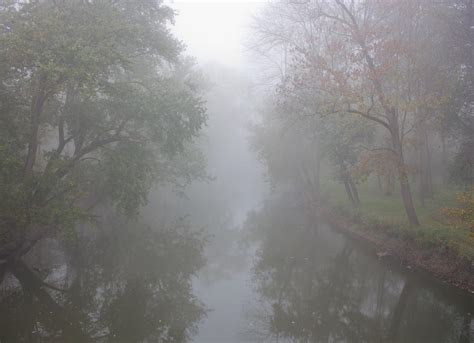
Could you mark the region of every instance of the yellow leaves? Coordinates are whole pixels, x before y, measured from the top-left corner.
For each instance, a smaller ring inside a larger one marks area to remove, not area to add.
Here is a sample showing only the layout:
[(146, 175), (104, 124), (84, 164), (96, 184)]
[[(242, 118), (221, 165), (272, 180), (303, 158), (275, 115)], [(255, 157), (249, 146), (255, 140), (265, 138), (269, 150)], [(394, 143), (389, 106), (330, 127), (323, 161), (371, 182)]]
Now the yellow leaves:
[(459, 229), (470, 230), (470, 239), (474, 240), (474, 188), (471, 190), (463, 193), (457, 196), (456, 201), (458, 206), (453, 208), (444, 208), (440, 210), (450, 221), (454, 228)]

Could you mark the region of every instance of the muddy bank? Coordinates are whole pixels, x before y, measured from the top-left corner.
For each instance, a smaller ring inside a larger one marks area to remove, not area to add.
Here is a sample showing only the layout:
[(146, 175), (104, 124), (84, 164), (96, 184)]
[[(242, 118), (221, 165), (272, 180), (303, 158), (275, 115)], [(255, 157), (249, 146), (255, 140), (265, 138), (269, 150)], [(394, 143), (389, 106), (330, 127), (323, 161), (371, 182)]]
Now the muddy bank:
[(426, 247), (412, 238), (408, 237), (401, 237), (391, 233), (395, 230), (387, 230), (386, 224), (382, 224), (383, 227), (368, 227), (362, 222), (356, 218), (353, 218), (349, 215), (328, 207), (325, 207), (321, 214), (324, 220), (328, 222), (333, 228), (346, 234), (365, 245), (375, 254), (380, 258), (399, 263), (409, 269), (423, 273), (435, 278), (440, 281), (450, 284), (458, 288), (474, 293), (474, 262), (461, 257), (454, 252), (447, 248), (443, 247), (435, 249)]

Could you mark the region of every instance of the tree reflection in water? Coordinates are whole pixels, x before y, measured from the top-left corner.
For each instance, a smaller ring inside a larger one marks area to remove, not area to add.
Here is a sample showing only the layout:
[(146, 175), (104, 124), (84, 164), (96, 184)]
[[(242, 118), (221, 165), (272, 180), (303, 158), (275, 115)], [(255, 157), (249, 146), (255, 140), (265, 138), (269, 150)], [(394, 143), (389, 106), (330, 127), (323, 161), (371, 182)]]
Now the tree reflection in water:
[(113, 218), (108, 220), (106, 226), (99, 228), (83, 228), (75, 240), (65, 240), (70, 243), (58, 245), (58, 241), (51, 241), (36, 250), (30, 257), (27, 265), (35, 265), (35, 270), (30, 270), (24, 262), (10, 267), (11, 275), (5, 279), (1, 293), (0, 314), (0, 342), (143, 342), (187, 342), (196, 331), (198, 322), (205, 316), (206, 311), (201, 303), (192, 294), (191, 279), (204, 262), (202, 255), (204, 239), (180, 223), (168, 228), (152, 229), (144, 225), (125, 223), (119, 219)]
[(472, 299), (461, 304), (445, 291), (424, 285), (422, 279), (389, 270), (387, 265), (376, 260), (353, 243), (324, 225), (316, 225), (314, 220), (300, 210), (276, 204), (267, 204), (262, 211), (252, 214), (247, 223), (248, 230), (261, 241), (253, 271), (253, 280), (258, 296), (258, 302), (248, 313), (248, 327), (244, 336), (248, 341), (300, 342), (470, 342), (469, 334), (472, 308)]

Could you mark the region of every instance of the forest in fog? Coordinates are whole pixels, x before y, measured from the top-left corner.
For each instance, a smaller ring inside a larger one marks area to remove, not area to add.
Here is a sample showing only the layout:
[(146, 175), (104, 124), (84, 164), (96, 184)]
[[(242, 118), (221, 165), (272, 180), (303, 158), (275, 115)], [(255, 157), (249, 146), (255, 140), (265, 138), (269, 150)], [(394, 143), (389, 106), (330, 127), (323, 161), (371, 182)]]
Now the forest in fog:
[(0, 0), (0, 342), (199, 342), (204, 343), (291, 342), (471, 342), (474, 338), (474, 18), (474, 0), (294, 0), (217, 2), (145, 0)]

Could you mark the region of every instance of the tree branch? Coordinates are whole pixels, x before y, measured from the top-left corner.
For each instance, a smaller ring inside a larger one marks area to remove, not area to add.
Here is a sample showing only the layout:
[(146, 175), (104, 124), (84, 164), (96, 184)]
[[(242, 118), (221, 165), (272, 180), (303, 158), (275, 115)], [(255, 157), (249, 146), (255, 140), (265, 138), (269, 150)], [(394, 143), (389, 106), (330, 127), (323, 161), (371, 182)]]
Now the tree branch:
[(350, 109), (346, 110), (348, 113), (352, 113), (361, 115), (363, 117), (376, 122), (380, 124), (386, 128), (390, 132), (392, 132), (392, 130), (389, 124), (381, 119), (364, 112), (357, 110)]

